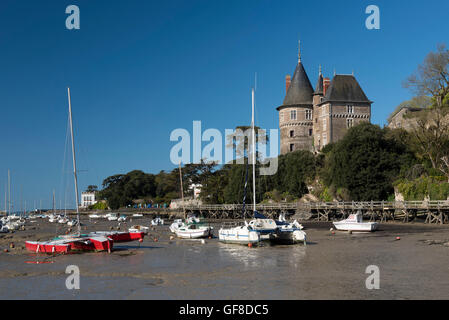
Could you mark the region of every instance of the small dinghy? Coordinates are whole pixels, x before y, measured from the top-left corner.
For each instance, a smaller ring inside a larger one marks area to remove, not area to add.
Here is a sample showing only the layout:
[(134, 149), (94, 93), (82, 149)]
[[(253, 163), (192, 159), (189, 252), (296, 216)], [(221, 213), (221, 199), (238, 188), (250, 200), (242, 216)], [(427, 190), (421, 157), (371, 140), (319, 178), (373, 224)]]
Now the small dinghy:
[(117, 220), (119, 222), (125, 222), (127, 218), (125, 215), (121, 215)]
[(219, 232), (219, 241), (225, 243), (240, 244), (245, 245), (252, 244), (256, 244), (260, 242), (260, 233), (253, 230), (245, 221), (245, 224), (241, 226), (223, 225)]
[(66, 225), (71, 226), (76, 226), (77, 224), (77, 220), (72, 220), (66, 223), (68, 224)]
[(377, 230), (378, 226), (378, 222), (363, 222), (362, 212), (361, 214), (360, 210), (357, 214), (351, 214), (347, 219), (337, 222), (333, 223), (336, 229), (340, 231), (344, 231), (365, 232), (371, 232)]
[(137, 233), (141, 232), (145, 234), (148, 234), (149, 230), (149, 227), (147, 227), (139, 225), (134, 225), (129, 228), (128, 231), (132, 233)]
[(59, 224), (66, 224), (70, 221), (65, 217), (61, 217), (58, 221)]
[(8, 233), (9, 231), (8, 227), (4, 225), (0, 225), (0, 233)]
[(108, 220), (111, 221), (117, 221), (118, 219), (118, 218), (117, 214), (109, 214), (107, 217)]
[(153, 226), (164, 225), (164, 220), (159, 217), (157, 217), (151, 221), (151, 223)]
[(134, 213), (132, 217), (135, 218), (139, 218), (143, 217), (143, 214), (136, 213), (135, 215)]

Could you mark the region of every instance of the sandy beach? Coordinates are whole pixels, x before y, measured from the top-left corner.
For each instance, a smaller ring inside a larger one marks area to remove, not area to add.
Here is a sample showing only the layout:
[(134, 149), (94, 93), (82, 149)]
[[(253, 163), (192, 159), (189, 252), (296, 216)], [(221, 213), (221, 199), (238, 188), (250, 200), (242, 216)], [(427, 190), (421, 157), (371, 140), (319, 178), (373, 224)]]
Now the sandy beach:
[[(382, 224), (379, 231), (371, 234), (349, 234), (345, 232), (330, 232), (331, 223), (304, 222), (309, 241), (308, 245), (273, 246), (268, 243), (256, 248), (218, 243), (218, 239), (206, 239), (205, 245), (198, 241), (171, 239), (167, 224), (152, 229), (142, 244), (136, 243), (115, 244), (113, 253), (89, 253), (64, 255), (55, 257), (30, 253), (24, 249), (26, 240), (47, 240), (55, 235), (65, 233), (68, 228), (39, 219), (32, 223), (28, 223), (25, 231), (0, 235), (0, 299), (271, 299), (449, 299), (449, 226), (392, 223)], [(65, 272), (68, 265), (77, 265), (81, 273), (81, 290), (66, 290), (65, 281), (68, 276)], [(380, 271), (380, 290), (367, 290), (365, 283), (367, 277), (366, 268), (371, 265), (378, 266)], [(85, 228), (91, 231), (116, 229), (118, 222), (99, 221), (85, 221)], [(121, 226), (121, 230), (133, 224), (150, 225), (150, 218), (140, 218)], [(219, 223), (213, 223), (216, 235)]]

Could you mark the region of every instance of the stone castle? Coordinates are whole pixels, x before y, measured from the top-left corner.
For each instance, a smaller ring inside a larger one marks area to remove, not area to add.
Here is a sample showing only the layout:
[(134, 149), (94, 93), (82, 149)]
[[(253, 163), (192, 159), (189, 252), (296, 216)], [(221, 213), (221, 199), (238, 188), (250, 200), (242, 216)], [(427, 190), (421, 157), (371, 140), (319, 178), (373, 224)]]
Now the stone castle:
[(298, 63), (292, 77), (287, 74), (286, 81), (286, 94), (283, 104), (278, 108), (281, 146), (281, 154), (302, 150), (308, 150), (314, 152), (318, 152), (326, 145), (337, 141), (343, 138), (349, 128), (364, 121), (371, 122), (371, 106), (373, 102), (369, 100), (353, 75), (334, 75), (332, 81), (322, 75), (320, 66), (318, 81), (315, 90), (312, 86), (301, 60), (301, 53), (299, 49), (298, 58)]

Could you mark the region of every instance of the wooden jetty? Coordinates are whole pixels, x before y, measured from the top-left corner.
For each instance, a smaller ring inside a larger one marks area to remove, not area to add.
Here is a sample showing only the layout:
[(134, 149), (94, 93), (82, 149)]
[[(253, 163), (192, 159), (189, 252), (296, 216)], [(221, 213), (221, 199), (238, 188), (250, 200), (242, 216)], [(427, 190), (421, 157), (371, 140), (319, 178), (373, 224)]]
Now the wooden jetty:
[[(381, 201), (379, 202), (372, 201), (370, 202), (327, 202), (293, 203), (263, 204), (256, 206), (257, 211), (271, 218), (276, 218), (282, 213), (286, 215), (302, 221), (310, 220), (323, 221), (331, 221), (343, 219), (353, 213), (360, 211), (366, 220), (383, 222), (392, 221), (396, 221), (409, 222), (423, 219), (425, 223), (437, 223), (441, 224), (448, 223), (449, 211), (449, 201), (416, 201), (394, 202)], [(222, 205), (187, 205), (185, 208), (187, 213), (196, 214), (205, 218), (218, 219), (239, 219), (243, 218), (243, 205), (238, 204)], [(245, 210), (249, 216), (253, 210), (253, 205), (246, 205)]]
[[(447, 201), (416, 201), (394, 202), (382, 201), (360, 202), (330, 202), (288, 203), (261, 204), (256, 206), (257, 211), (270, 218), (277, 218), (280, 214), (284, 214), (288, 217), (302, 221), (332, 221), (344, 219), (353, 213), (360, 211), (366, 220), (383, 222), (396, 221), (406, 222), (419, 221), (431, 224), (445, 224), (449, 222), (449, 200)], [(217, 219), (222, 220), (243, 218), (243, 204), (205, 204), (203, 205), (185, 205), (186, 214), (193, 214), (208, 219)], [(166, 218), (179, 218), (183, 217), (183, 211), (180, 209), (162, 208), (127, 208), (115, 211), (121, 213), (141, 213), (145, 215), (158, 216)], [(252, 216), (253, 205), (245, 205), (246, 218)], [(84, 212), (87, 214), (93, 212)]]

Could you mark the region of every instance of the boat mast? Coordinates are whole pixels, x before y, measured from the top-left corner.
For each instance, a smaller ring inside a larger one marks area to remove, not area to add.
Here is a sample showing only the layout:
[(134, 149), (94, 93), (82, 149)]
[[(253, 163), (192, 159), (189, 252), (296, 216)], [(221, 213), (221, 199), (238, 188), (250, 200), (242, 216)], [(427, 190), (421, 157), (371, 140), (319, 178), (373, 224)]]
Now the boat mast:
[(11, 212), (11, 192), (10, 183), (11, 185), (10, 178), (10, 171), (8, 168), (8, 213), (7, 215), (9, 216)]
[(75, 152), (74, 135), (72, 117), (72, 112), (71, 103), (70, 88), (67, 88), (68, 90), (69, 115), (70, 127), (71, 133), (72, 153), (73, 163), (74, 179), (75, 187), (76, 207), (77, 217), (78, 231), (79, 235), (81, 233), (79, 208), (78, 189), (77, 177), (76, 162)]
[(5, 183), (5, 199), (4, 206), (5, 204), (5, 208), (4, 212), (5, 210), (5, 215), (7, 215), (7, 186)]
[(181, 160), (179, 163), (180, 182), (181, 188), (181, 195), (183, 208), (184, 214), (184, 219), (186, 219), (186, 213), (184, 200), (183, 183), (182, 175)]
[(255, 91), (253, 87), (252, 92), (252, 124), (251, 122), (252, 130), (252, 152), (253, 172), (253, 211), (256, 212), (256, 186), (255, 173), (256, 157), (255, 136), (255, 121), (254, 117), (255, 101)]
[(52, 205), (53, 211), (53, 215), (56, 215), (55, 202), (55, 191), (53, 188), (53, 193), (52, 200), (53, 198)]

